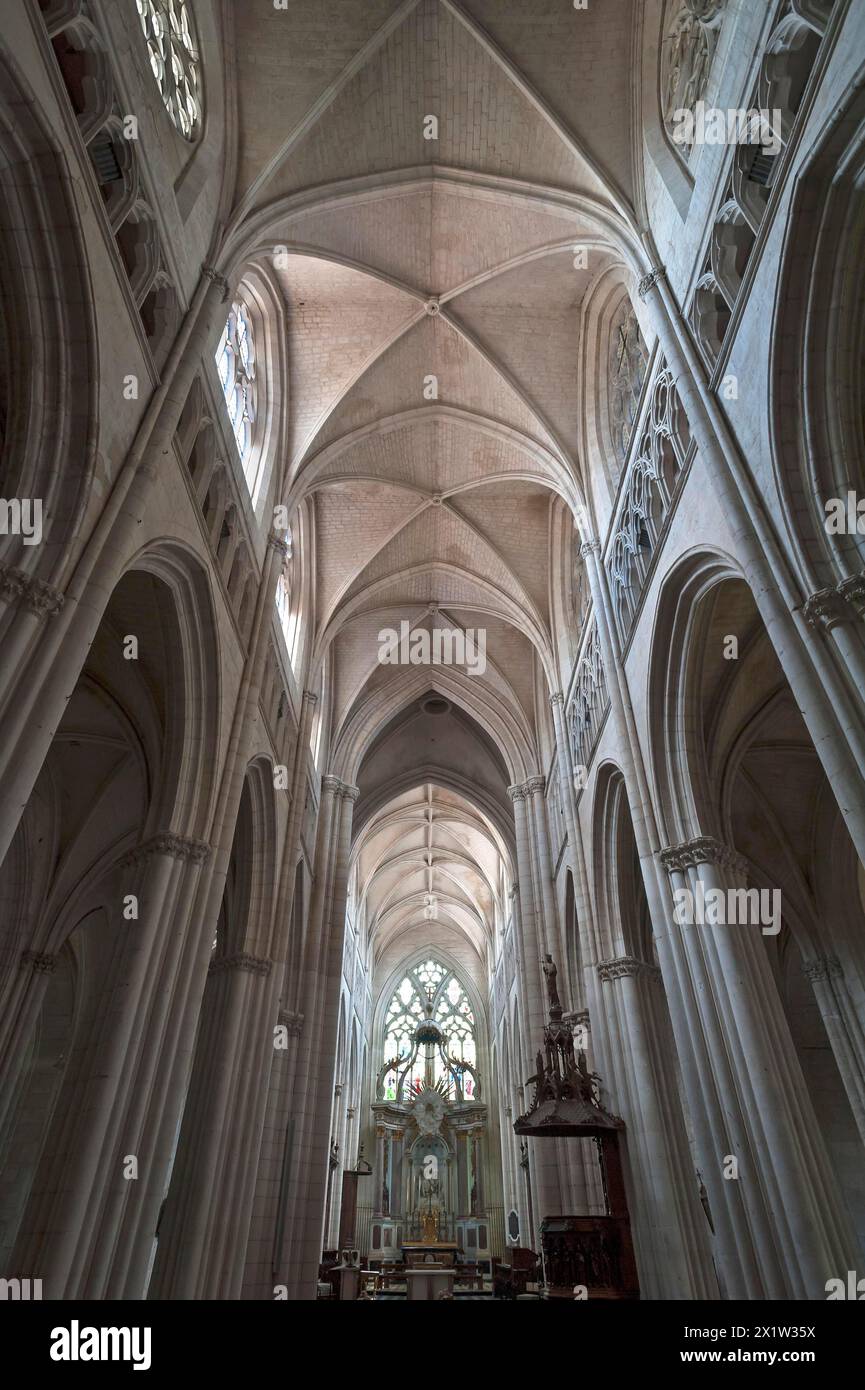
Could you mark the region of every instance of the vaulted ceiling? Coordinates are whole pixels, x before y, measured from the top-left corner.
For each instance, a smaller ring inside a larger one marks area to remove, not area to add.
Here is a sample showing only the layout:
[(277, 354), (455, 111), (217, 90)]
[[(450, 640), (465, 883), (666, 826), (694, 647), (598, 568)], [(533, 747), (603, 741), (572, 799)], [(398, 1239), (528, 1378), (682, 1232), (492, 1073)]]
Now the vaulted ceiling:
[(365, 900), (368, 926), (373, 943), (379, 984), (388, 977), (394, 965), (423, 943), (426, 949), (447, 953), (483, 991), (485, 951), (506, 910), (501, 874), (502, 840), (491, 823), (465, 796), (425, 782), (387, 802), (366, 824), (355, 850), (358, 873), (358, 895)]
[[(585, 494), (582, 394), (590, 377), (583, 362), (585, 305), (600, 281), (629, 273), (627, 248), (636, 238), (632, 161), (633, 0), (576, 9), (566, 0), (294, 0), (283, 12), (253, 5), (236, 26), (239, 145), (236, 208), (228, 236), (237, 259), (269, 257), (286, 304), (290, 419), (287, 438), (291, 506), (303, 501), (313, 514), (315, 539), (315, 660), (327, 660), (332, 755), (363, 788), (362, 758), (383, 727), (433, 690), (487, 731), (502, 755), (499, 789), (540, 768), (536, 703), (557, 686), (550, 594), (551, 508), (558, 498), (576, 515)], [(486, 673), (439, 667), (423, 670), (381, 664), (379, 632), (405, 622), (424, 629), (485, 629)], [(404, 747), (394, 777), (406, 776)], [(418, 779), (430, 771), (418, 751)]]

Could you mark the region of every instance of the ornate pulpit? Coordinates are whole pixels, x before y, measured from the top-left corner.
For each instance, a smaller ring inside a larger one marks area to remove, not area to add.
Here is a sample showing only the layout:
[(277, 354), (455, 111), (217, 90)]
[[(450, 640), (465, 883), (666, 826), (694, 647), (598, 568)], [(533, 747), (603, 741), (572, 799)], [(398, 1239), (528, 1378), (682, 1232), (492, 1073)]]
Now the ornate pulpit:
[(640, 1297), (618, 1140), (625, 1127), (622, 1120), (606, 1111), (600, 1104), (598, 1077), (588, 1069), (584, 1051), (575, 1052), (572, 1025), (565, 1020), (556, 987), (556, 968), (548, 955), (544, 965), (549, 1001), (549, 1021), (544, 1030), (544, 1047), (536, 1054), (536, 1071), (527, 1084), (535, 1086), (529, 1109), (513, 1123), (516, 1134), (533, 1138), (591, 1138), (596, 1146), (606, 1209), (605, 1216), (548, 1213), (540, 1223), (548, 1297), (622, 1299)]

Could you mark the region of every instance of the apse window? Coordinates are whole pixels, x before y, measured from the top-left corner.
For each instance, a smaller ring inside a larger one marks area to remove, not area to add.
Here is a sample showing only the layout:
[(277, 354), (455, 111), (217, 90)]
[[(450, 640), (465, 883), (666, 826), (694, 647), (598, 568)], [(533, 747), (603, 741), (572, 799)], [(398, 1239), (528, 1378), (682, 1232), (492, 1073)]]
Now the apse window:
[(185, 139), (193, 141), (199, 133), (202, 116), (201, 82), (198, 52), (190, 7), (185, 0), (135, 0), (148, 51), (151, 67), (166, 109), (174, 125)]
[(215, 355), (216, 364), (225, 399), (229, 419), (244, 473), (251, 495), (255, 496), (255, 479), (252, 468), (254, 427), (256, 418), (255, 346), (249, 311), (243, 300), (236, 300), (233, 304)]

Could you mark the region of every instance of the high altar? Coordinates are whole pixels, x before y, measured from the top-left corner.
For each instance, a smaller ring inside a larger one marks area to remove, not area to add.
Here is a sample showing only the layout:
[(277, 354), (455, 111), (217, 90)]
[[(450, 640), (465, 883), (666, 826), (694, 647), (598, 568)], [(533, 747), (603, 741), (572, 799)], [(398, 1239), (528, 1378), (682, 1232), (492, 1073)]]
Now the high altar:
[(490, 1238), (484, 1186), (487, 1109), (481, 1098), (476, 1066), (449, 1053), (447, 1037), (433, 1018), (432, 991), (407, 1053), (386, 1062), (378, 1074), (373, 1109), (376, 1125), (376, 1195), (371, 1226), (370, 1257), (384, 1264), (403, 1260), (408, 1268), (424, 1265), (453, 1266), (460, 1252), (469, 1261), (490, 1259)]

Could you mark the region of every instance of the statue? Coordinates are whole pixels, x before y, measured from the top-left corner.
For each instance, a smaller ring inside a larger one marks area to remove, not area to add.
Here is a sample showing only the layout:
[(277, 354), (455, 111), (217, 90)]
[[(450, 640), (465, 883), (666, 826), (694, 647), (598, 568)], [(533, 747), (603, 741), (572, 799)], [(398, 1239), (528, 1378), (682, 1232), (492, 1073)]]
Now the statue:
[(551, 955), (547, 954), (544, 959), (543, 968), (546, 979), (547, 993), (550, 1010), (557, 1009), (560, 1013), (562, 1008), (557, 989), (557, 969), (552, 960)]

